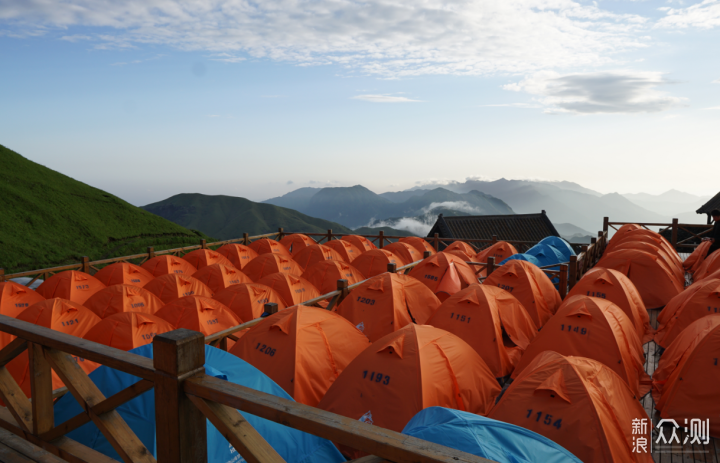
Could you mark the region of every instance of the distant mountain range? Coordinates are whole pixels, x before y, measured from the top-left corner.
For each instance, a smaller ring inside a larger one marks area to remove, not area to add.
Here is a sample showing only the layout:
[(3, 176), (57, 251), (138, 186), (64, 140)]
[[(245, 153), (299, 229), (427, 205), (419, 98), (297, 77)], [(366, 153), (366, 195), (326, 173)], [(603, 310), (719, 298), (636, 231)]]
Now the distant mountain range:
[(693, 223), (692, 219), (697, 217), (698, 223), (703, 223), (703, 216), (699, 216), (694, 212), (711, 198), (711, 196), (697, 196), (672, 189), (659, 195), (651, 195), (646, 193), (630, 194), (624, 194), (623, 196), (638, 205), (652, 211), (663, 215), (681, 219), (681, 222), (688, 223), (689, 219)]

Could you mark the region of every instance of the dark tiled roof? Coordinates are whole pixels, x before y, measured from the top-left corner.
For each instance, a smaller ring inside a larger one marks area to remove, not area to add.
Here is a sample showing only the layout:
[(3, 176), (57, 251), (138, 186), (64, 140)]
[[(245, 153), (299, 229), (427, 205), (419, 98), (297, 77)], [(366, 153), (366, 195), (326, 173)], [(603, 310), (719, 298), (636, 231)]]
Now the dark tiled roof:
[(696, 212), (699, 214), (708, 214), (714, 209), (720, 210), (720, 193), (718, 193), (705, 204), (699, 208)]
[(495, 234), (499, 240), (509, 240), (537, 242), (548, 236), (559, 236), (558, 232), (543, 211), (543, 213), (535, 214), (524, 214), (481, 216), (454, 216), (444, 217), (441, 213), (427, 237), (433, 237), (436, 232), (443, 238), (491, 239)]

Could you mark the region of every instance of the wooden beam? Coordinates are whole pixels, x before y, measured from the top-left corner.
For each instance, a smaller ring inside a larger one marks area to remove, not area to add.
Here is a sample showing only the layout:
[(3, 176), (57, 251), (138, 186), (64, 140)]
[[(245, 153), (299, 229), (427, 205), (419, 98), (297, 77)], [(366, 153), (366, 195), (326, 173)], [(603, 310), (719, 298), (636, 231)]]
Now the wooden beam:
[(184, 384), (184, 389), (188, 394), (211, 401), (217, 402), (290, 427), (378, 456), (397, 463), (413, 462), (418, 463), (460, 463), (465, 462), (490, 463), (486, 459), (369, 424), (255, 390), (203, 374), (188, 378)]
[(27, 349), (27, 343), (24, 339), (16, 338), (0, 350), (0, 367), (4, 366)]
[(568, 290), (568, 265), (562, 264), (559, 271), (559, 291), (561, 300), (564, 300), (567, 294)]
[(3, 401), (17, 422), (25, 432), (31, 433), (33, 428), (32, 419), (32, 407), (30, 402), (13, 377), (4, 366), (0, 370), (0, 397)]
[(197, 397), (189, 396), (194, 405), (199, 409), (231, 444), (240, 455), (249, 463), (285, 463), (285, 461), (267, 442), (258, 432), (236, 409)]
[[(49, 452), (10, 432), (4, 429), (0, 429), (0, 442), (8, 448), (27, 458), (26, 459), (17, 461), (22, 461), (38, 463), (67, 463), (67, 462)], [(14, 461), (10, 459), (4, 459), (0, 454), (0, 461), (10, 463)]]
[(54, 407), (52, 370), (47, 360), (45, 359), (42, 346), (31, 342), (28, 346), (29, 364), (29, 369), (32, 403), (32, 412), (33, 434), (38, 435), (48, 432), (54, 428), (54, 416), (53, 405)]
[(569, 259), (569, 288), (572, 289), (577, 282), (578, 273), (578, 269), (577, 256), (572, 254)]
[(185, 329), (180, 329), (154, 336), (153, 343), (154, 366), (156, 370), (154, 381), (155, 385), (155, 407), (157, 454), (159, 460), (164, 463), (200, 463), (207, 462), (207, 443), (206, 420), (203, 414), (190, 400), (183, 391), (183, 382), (196, 374), (204, 374), (205, 352), (205, 337), (200, 333)]

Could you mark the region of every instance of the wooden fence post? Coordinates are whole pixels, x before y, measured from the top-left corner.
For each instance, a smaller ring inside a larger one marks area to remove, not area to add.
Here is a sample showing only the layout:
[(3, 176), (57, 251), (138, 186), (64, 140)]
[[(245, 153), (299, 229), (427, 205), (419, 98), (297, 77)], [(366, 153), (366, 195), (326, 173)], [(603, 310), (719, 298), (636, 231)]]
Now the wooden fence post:
[(609, 230), (609, 219), (608, 217), (604, 217), (603, 222), (603, 230), (604, 232), (608, 232)]
[(52, 375), (52, 371), (49, 363), (45, 358), (42, 345), (34, 343), (28, 343), (27, 350), (29, 358), (31, 395), (32, 399), (32, 419), (33, 427), (32, 431), (34, 435), (38, 435), (43, 434), (52, 430), (54, 426), (54, 421)]
[(559, 286), (559, 291), (561, 300), (564, 300), (567, 294), (568, 290), (568, 266), (564, 264), (560, 265)]
[(431, 256), (431, 252), (429, 251), (424, 251), (423, 255), (423, 259), (429, 258)]
[(5, 273), (4, 268), (0, 268), (0, 283), (5, 282)]
[(185, 329), (180, 329), (155, 336), (153, 340), (155, 402), (157, 460), (161, 462), (174, 463), (207, 463), (207, 445), (206, 418), (183, 392), (183, 381), (195, 373), (204, 374), (205, 352), (204, 337), (201, 333)]
[(569, 268), (569, 288), (572, 289), (577, 282), (577, 274), (578, 270), (577, 255), (572, 255), (574, 256), (570, 256), (569, 263), (570, 267)]
[(247, 246), (250, 244), (249, 237), (248, 233), (243, 233), (243, 245)]
[(85, 273), (90, 274), (89, 256), (83, 256), (82, 259), (82, 267), (81, 271)]
[(486, 277), (489, 277), (491, 273), (495, 270), (495, 257), (491, 257), (493, 256), (487, 258)]
[(269, 316), (274, 314), (278, 312), (278, 304), (276, 303), (265, 303), (264, 306), (264, 313), (265, 313)]
[(278, 230), (277, 241), (279, 241), (283, 238), (284, 234), (284, 229), (281, 227), (279, 227)]
[(384, 232), (385, 231), (381, 230), (379, 232), (379, 238), (378, 243), (379, 241), (379, 246), (378, 246), (381, 250), (384, 246)]
[(148, 248), (147, 246), (148, 260), (153, 258), (157, 255), (155, 255), (154, 247), (150, 246)]
[(492, 235), (492, 243), (493, 245), (497, 243), (498, 242), (498, 238), (497, 235)]
[(677, 242), (678, 228), (678, 224), (679, 220), (677, 218), (673, 218), (672, 225), (671, 243), (674, 249), (675, 247), (676, 249)]
[(206, 239), (201, 239), (201, 249), (208, 249)]
[(388, 263), (387, 266), (387, 271), (390, 273), (396, 273), (397, 271), (397, 264), (395, 263)]
[(332, 229), (328, 229), (327, 234), (327, 242), (330, 242), (332, 239)]
[(335, 304), (336, 306), (340, 304), (348, 295), (349, 294), (348, 285), (348, 280), (344, 279), (339, 279), (338, 281), (337, 279), (337, 284), (336, 289), (341, 292), (340, 293), (337, 298), (337, 300)]
[(434, 235), (433, 242), (433, 246), (437, 253), (438, 251), (439, 253), (439, 233), (435, 233)]

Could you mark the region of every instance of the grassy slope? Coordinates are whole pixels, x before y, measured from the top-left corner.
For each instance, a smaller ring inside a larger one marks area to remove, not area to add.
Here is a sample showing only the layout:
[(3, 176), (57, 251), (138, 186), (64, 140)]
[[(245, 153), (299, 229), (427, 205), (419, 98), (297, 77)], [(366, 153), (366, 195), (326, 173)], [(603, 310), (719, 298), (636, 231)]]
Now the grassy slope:
[(157, 250), (196, 244), (206, 236), (182, 227), (134, 206), (114, 196), (35, 163), (0, 145), (0, 265), (7, 273), (77, 262), (84, 255), (94, 259), (144, 252), (147, 246), (155, 246)]
[(220, 239), (240, 238), (244, 232), (253, 235), (274, 232), (280, 227), (289, 232), (326, 232), (329, 228), (338, 233), (352, 233), (349, 229), (337, 223), (308, 216), (295, 210), (264, 203), (257, 203), (243, 198), (227, 196), (213, 196), (196, 194), (180, 194), (159, 202), (143, 206), (144, 209), (181, 225), (202, 231)]

